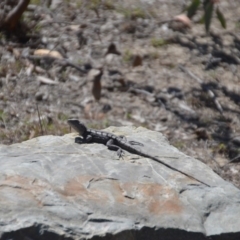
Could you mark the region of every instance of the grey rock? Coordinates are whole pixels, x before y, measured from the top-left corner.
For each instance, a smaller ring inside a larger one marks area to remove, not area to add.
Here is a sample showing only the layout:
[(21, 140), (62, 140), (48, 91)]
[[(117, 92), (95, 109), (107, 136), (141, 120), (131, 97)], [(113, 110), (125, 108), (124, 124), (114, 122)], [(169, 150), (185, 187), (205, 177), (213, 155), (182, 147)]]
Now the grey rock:
[(216, 174), (205, 164), (185, 155), (169, 144), (160, 133), (141, 128), (125, 127), (118, 128), (112, 127), (106, 130), (119, 135), (125, 135), (127, 139), (142, 142), (144, 146), (136, 146), (181, 170), (207, 183), (212, 187), (205, 186), (152, 160), (125, 152), (123, 159), (118, 159), (116, 152), (108, 150), (106, 146), (99, 144), (85, 144), (81, 145), (74, 143), (75, 133), (60, 137), (56, 136), (44, 136), (10, 146), (0, 145), (0, 239), (75, 239), (187, 239), (240, 239), (240, 191), (231, 184), (225, 181)]

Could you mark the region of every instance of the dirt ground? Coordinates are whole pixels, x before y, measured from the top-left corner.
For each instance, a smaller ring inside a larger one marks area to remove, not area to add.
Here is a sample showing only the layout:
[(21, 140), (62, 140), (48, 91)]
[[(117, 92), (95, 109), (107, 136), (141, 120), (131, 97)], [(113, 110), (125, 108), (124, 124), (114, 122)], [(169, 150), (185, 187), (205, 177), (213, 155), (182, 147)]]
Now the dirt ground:
[[(214, 14), (210, 33), (206, 34), (203, 25), (196, 23), (201, 16), (202, 10), (194, 17), (191, 28), (187, 29), (177, 22), (167, 21), (180, 14), (189, 1), (144, 1), (134, 0), (130, 1), (64, 0), (53, 0), (50, 6), (33, 1), (22, 19), (30, 29), (29, 33), (10, 37), (0, 32), (0, 144), (11, 144), (42, 135), (63, 135), (70, 131), (65, 120), (72, 117), (80, 119), (90, 127), (100, 129), (113, 125), (118, 126), (132, 125), (145, 127), (163, 133), (172, 145), (176, 146), (181, 151), (204, 162), (222, 177), (240, 188), (240, 156), (240, 111), (239, 107), (240, 97), (239, 85), (240, 81), (240, 1), (220, 1), (219, 6), (227, 21), (227, 29), (222, 29)], [(41, 49), (50, 50), (48, 56), (44, 55)]]

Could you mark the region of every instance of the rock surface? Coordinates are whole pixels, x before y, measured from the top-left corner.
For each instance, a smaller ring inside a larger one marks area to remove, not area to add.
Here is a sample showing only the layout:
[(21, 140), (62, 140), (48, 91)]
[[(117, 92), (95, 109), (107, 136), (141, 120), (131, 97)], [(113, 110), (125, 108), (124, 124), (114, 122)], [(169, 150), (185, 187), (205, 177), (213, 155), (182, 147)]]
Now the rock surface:
[(231, 184), (222, 179), (204, 164), (183, 154), (169, 144), (160, 133), (141, 128), (121, 127), (122, 128), (111, 127), (106, 130), (118, 135), (124, 135), (130, 140), (139, 141), (145, 145), (141, 149), (159, 158), (169, 164), (207, 183), (212, 187), (205, 186), (150, 159), (144, 158), (125, 152), (124, 158), (119, 160), (115, 152), (108, 150), (106, 146), (99, 144), (89, 144), (79, 145), (74, 143), (75, 133), (69, 134), (62, 137), (54, 136), (45, 136), (9, 146), (0, 145), (0, 225), (1, 239), (109, 239), (211, 239), (240, 239), (240, 191)]

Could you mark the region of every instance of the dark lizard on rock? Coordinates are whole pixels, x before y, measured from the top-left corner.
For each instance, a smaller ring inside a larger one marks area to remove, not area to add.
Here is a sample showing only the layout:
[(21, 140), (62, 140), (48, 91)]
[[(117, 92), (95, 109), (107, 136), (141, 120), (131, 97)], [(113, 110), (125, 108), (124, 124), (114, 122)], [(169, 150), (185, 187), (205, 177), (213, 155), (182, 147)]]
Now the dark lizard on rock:
[(68, 123), (72, 128), (78, 132), (81, 137), (82, 138), (76, 138), (75, 141), (77, 143), (100, 143), (105, 145), (111, 150), (117, 151), (118, 156), (121, 157), (123, 154), (123, 150), (125, 150), (129, 152), (130, 153), (136, 154), (143, 157), (149, 158), (164, 165), (165, 166), (186, 176), (207, 186), (209, 187), (211, 186), (198, 179), (188, 174), (181, 171), (162, 161), (156, 157), (150, 155), (132, 146), (133, 144), (137, 144), (141, 145), (141, 143), (131, 142), (127, 142), (126, 139), (125, 140), (123, 136), (117, 136), (113, 134), (106, 132), (98, 130), (90, 129), (87, 128), (83, 123), (76, 119), (70, 119), (69, 118)]

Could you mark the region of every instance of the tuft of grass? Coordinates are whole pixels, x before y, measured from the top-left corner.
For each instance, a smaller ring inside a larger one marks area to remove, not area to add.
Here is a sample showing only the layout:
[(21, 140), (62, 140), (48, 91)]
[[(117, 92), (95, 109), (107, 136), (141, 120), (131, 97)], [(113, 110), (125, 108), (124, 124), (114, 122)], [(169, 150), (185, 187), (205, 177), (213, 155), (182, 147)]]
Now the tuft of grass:
[(101, 0), (89, 0), (88, 3), (87, 8), (93, 10), (97, 9), (100, 5), (101, 4)]
[(139, 8), (129, 9), (130, 8), (125, 8), (121, 7), (123, 8), (118, 8), (117, 11), (122, 14), (123, 14), (125, 18), (131, 19), (144, 18), (142, 19), (147, 18), (147, 14), (146, 13), (143, 9)]
[(209, 69), (208, 74), (211, 78), (216, 79), (218, 75), (215, 70), (210, 70)]
[(146, 18), (146, 14), (143, 9), (139, 8), (136, 8), (135, 10), (134, 8), (131, 14), (131, 18), (135, 19), (140, 18), (144, 18), (142, 19)]
[(76, 7), (79, 8), (82, 6), (82, 0), (77, 0), (76, 3)]
[(240, 28), (240, 21), (237, 21), (235, 25), (235, 28), (238, 29)]
[(6, 64), (2, 65), (4, 64), (0, 65), (0, 77), (5, 77), (7, 73), (8, 69), (7, 71), (7, 65)]
[(41, 5), (41, 1), (39, 0), (31, 0), (30, 3), (30, 4), (37, 5)]
[(105, 128), (112, 126), (111, 125), (108, 119), (105, 119), (102, 124), (104, 129)]
[(130, 62), (133, 58), (133, 53), (128, 49), (124, 51), (126, 52), (123, 53), (123, 61), (126, 62)]
[(150, 59), (158, 59), (159, 57), (159, 53), (156, 51), (152, 52), (151, 51), (149, 55)]
[(82, 59), (78, 59), (77, 62), (78, 66), (79, 65), (85, 64), (84, 63)]
[(42, 25), (40, 24), (36, 24), (33, 29), (33, 32), (38, 33), (41, 31), (42, 27)]
[(127, 112), (126, 114), (126, 118), (129, 120), (133, 119), (132, 118), (132, 113), (131, 112)]
[(15, 73), (19, 73), (22, 69), (24, 67), (22, 62), (18, 59), (17, 58), (14, 64), (13, 62), (12, 68)]
[(226, 144), (222, 143), (218, 144), (217, 146), (213, 147), (212, 151), (214, 152), (212, 153), (227, 154), (228, 146), (227, 148)]
[(102, 3), (104, 8), (108, 10), (114, 10), (115, 8), (114, 4), (112, 0), (106, 0), (106, 1)]
[(69, 118), (69, 116), (68, 116), (63, 113), (59, 113), (57, 117), (58, 117), (59, 120), (63, 121), (67, 121)]
[[(26, 120), (21, 122), (20, 121), (18, 125), (13, 126), (9, 126), (5, 128), (2, 128), (0, 132), (0, 143), (3, 144), (10, 144), (25, 141), (30, 139), (31, 138), (35, 138), (39, 136), (46, 135), (56, 135), (60, 136), (65, 134), (70, 133), (70, 129), (66, 122), (67, 116), (62, 113), (60, 115), (60, 112), (58, 118), (53, 119), (49, 118), (42, 119), (43, 130), (43, 134), (40, 126), (38, 121), (32, 121)], [(8, 123), (8, 117), (1, 109), (0, 112), (0, 121), (4, 118), (4, 122)], [(61, 117), (61, 120), (57, 119)]]
[(178, 149), (184, 149), (185, 147), (185, 143), (182, 141), (178, 141), (171, 144)]
[(4, 120), (5, 114), (3, 110), (1, 108), (0, 110), (0, 120), (4, 121), (2, 120)]
[(168, 41), (164, 39), (160, 38), (161, 39), (153, 38), (151, 41), (151, 45), (156, 48), (159, 48), (163, 46), (168, 44)]

